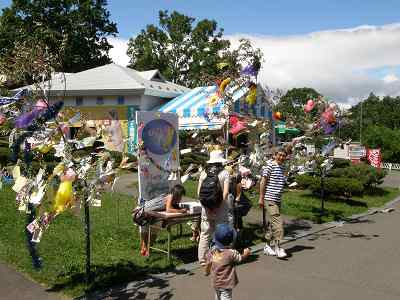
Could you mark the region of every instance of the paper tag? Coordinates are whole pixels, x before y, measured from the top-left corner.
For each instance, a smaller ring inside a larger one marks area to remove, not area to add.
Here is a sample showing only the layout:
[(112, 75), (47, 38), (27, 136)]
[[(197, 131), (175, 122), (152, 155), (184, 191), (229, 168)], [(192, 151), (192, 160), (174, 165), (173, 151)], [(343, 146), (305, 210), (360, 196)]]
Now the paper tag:
[(17, 193), (18, 193), (23, 189), (21, 188), (25, 187), (28, 182), (27, 178), (22, 176), (20, 176), (16, 178), (14, 186), (11, 188)]
[(190, 148), (186, 148), (188, 149), (184, 149), (180, 151), (180, 154), (183, 155), (189, 153), (193, 152), (192, 151), (192, 149)]

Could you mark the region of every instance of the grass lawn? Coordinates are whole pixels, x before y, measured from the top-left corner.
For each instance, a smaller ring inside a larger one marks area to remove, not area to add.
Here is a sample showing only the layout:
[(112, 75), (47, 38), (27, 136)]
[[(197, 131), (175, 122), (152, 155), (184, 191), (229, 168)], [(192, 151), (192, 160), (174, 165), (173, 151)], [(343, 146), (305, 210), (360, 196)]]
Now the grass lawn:
[[(44, 284), (54, 291), (60, 291), (71, 296), (78, 296), (83, 294), (85, 287), (85, 240), (82, 216), (76, 216), (69, 212), (59, 215), (44, 234), (37, 248), (43, 260), (43, 268), (39, 271), (33, 269), (30, 256), (27, 249), (24, 230), (26, 225), (26, 214), (16, 211), (15, 202), (15, 194), (9, 187), (5, 187), (0, 193), (0, 260), (10, 264), (36, 281)], [(149, 258), (141, 257), (138, 250), (139, 246), (138, 228), (131, 221), (130, 212), (134, 204), (132, 198), (115, 194), (105, 194), (101, 208), (91, 207), (92, 242), (92, 265), (95, 275), (95, 280), (89, 290), (99, 290), (116, 284), (139, 279), (148, 273), (155, 273), (164, 271), (171, 267), (167, 264), (165, 255), (153, 252)], [(189, 226), (184, 226), (183, 236), (172, 240), (173, 255), (178, 258), (173, 259), (174, 265), (190, 261), (194, 261), (197, 253), (195, 244), (189, 240), (191, 233)], [(166, 234), (160, 234), (158, 240), (158, 247), (166, 247)]]

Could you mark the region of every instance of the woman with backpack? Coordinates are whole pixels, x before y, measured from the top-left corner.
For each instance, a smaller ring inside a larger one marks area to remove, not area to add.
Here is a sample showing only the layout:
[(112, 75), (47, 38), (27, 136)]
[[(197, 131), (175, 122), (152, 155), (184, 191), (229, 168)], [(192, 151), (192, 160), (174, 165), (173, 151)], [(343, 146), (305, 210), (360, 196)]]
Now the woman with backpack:
[(224, 169), (224, 165), (226, 162), (223, 151), (219, 150), (210, 151), (210, 158), (207, 162), (206, 170), (201, 173), (200, 175), (198, 187), (198, 194), (200, 202), (202, 206), (202, 210), (200, 230), (201, 229), (198, 250), (198, 255), (199, 263), (204, 265), (206, 260), (206, 255), (215, 230), (216, 225), (221, 223), (232, 224), (232, 204), (229, 200), (229, 192), (230, 176), (228, 171)]

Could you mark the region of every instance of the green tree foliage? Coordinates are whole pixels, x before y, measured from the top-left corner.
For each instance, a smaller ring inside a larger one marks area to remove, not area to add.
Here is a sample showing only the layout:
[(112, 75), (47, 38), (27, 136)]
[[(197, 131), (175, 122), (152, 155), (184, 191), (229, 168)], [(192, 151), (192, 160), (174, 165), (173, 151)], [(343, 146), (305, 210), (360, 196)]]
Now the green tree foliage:
[(277, 105), (276, 104), (275, 110), (281, 112), (283, 119), (288, 121), (292, 121), (297, 124), (302, 124), (307, 119), (314, 118), (318, 112), (315, 110), (307, 114), (304, 111), (304, 106), (310, 98), (315, 100), (321, 95), (315, 90), (311, 88), (303, 87), (305, 88), (294, 88), (290, 90), (282, 97)]
[(204, 19), (196, 22), (195, 18), (187, 16), (175, 11), (171, 13), (167, 11), (159, 11), (159, 27), (155, 25), (147, 25), (146, 29), (141, 31), (136, 37), (129, 40), (127, 53), (130, 58), (130, 67), (140, 71), (152, 69), (157, 69), (170, 81), (190, 87), (194, 87), (205, 83), (205, 74), (213, 76), (218, 76), (221, 72), (221, 68), (217, 65), (225, 62), (228, 67), (238, 70), (237, 60), (234, 53), (229, 51), (230, 42), (223, 39), (223, 29), (217, 29), (217, 21)]
[(363, 138), (363, 142), (367, 147), (372, 149), (377, 148), (381, 148), (382, 157), (383, 161), (392, 162), (400, 162), (400, 129), (395, 130), (382, 126), (371, 125), (364, 129)]
[(368, 98), (354, 106), (349, 110), (349, 114), (341, 127), (341, 136), (344, 138), (351, 138), (354, 140), (360, 140), (360, 130), (361, 134), (362, 143), (369, 148), (381, 148), (384, 161), (395, 162), (400, 162), (400, 97), (391, 97), (387, 96), (381, 99), (371, 93)]
[[(374, 187), (382, 183), (386, 173), (384, 170), (378, 169), (364, 163), (347, 166), (343, 163), (339, 161), (339, 168), (335, 168), (328, 172), (327, 176), (324, 180), (324, 190), (326, 194), (334, 196), (345, 197), (360, 195), (367, 193)], [(296, 180), (300, 188), (306, 188), (316, 193), (321, 193), (321, 176), (319, 175), (311, 176), (313, 175), (297, 175)]]
[(118, 33), (116, 24), (110, 21), (110, 13), (106, 10), (107, 1), (103, 0), (48, 0), (44, 1), (26, 0), (13, 0), (10, 7), (3, 9), (0, 19), (0, 61), (14, 60), (12, 54), (15, 50), (16, 45), (27, 42), (33, 44), (46, 45), (47, 51), (60, 58), (60, 71), (67, 72), (76, 72), (103, 65), (111, 62), (107, 52), (113, 47), (107, 41), (106, 37)]

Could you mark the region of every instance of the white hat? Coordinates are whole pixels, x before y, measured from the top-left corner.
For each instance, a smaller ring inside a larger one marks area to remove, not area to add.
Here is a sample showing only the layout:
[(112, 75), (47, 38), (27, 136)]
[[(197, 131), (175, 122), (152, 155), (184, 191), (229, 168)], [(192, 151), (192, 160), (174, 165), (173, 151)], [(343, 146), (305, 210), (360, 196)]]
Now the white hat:
[(227, 162), (228, 161), (224, 158), (224, 154), (223, 151), (219, 150), (215, 150), (210, 152), (210, 158), (207, 162), (208, 164), (215, 163), (221, 163), (223, 164)]

